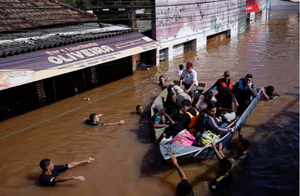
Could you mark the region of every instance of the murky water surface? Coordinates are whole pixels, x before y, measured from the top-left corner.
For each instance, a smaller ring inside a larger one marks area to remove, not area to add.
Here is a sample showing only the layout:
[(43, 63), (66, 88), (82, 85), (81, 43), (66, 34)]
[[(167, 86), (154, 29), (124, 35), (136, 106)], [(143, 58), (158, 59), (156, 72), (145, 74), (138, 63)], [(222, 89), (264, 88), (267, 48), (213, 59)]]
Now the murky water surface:
[[(98, 101), (0, 140), (0, 195), (10, 196), (17, 195), (112, 195), (133, 196), (174, 195), (176, 186), (180, 179), (174, 167), (164, 162), (151, 139), (151, 131), (149, 122), (140, 119), (134, 112), (135, 107), (138, 103), (145, 107), (150, 105), (151, 101), (161, 92), (155, 81), (150, 80), (122, 92)], [(179, 63), (193, 62), (200, 81), (205, 82), (210, 86), (221, 76), (225, 70), (230, 70), (235, 81), (249, 73), (253, 74), (255, 84), (260, 87), (272, 84), (281, 97), (269, 102), (261, 102), (246, 123), (242, 130), (246, 138), (250, 140), (253, 157), (247, 165), (248, 175), (237, 175), (231, 189), (232, 195), (298, 195), (299, 153), (299, 28), (297, 12), (281, 11), (271, 11), (268, 19), (258, 19), (248, 27), (243, 35), (225, 40), (220, 43), (201, 50), (188, 52), (169, 62), (164, 62), (150, 70), (151, 77), (158, 78), (161, 74), (176, 80)], [(92, 101), (106, 96), (147, 79), (147, 71), (138, 71), (134, 75), (25, 114), (0, 123), (1, 130), (0, 136), (4, 136), (88, 103), (83, 101), (83, 97), (90, 97)], [(55, 188), (42, 188), (35, 183), (41, 171), (39, 167), (39, 161), (44, 158), (50, 158), (55, 164), (60, 164), (83, 159), (89, 156), (95, 157), (96, 161), (91, 164), (66, 171), (63, 175), (82, 175), (86, 177), (86, 182), (72, 181), (58, 184)], [(193, 187), (195, 195), (210, 195), (207, 184), (216, 174), (216, 160), (214, 158), (198, 164), (186, 165), (182, 167)], [(125, 120), (127, 124), (121, 126), (91, 127), (84, 125), (82, 120), (94, 112), (104, 114), (102, 122), (115, 122), (121, 119)], [(225, 152), (228, 157), (234, 152), (230, 146)]]

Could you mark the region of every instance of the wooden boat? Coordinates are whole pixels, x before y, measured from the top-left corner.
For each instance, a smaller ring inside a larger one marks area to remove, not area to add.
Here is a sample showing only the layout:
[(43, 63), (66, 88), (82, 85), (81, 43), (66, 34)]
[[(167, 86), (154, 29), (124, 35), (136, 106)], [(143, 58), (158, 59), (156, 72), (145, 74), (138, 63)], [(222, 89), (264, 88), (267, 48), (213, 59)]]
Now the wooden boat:
[[(150, 108), (151, 114), (151, 118), (154, 114), (154, 110), (155, 106), (159, 104), (163, 105), (167, 97), (168, 93), (168, 89), (166, 87), (156, 98), (151, 106), (151, 110)], [(200, 101), (199, 97), (205, 89), (206, 83), (198, 83), (198, 88), (195, 95), (195, 99), (196, 103), (195, 108), (198, 108), (199, 105), (201, 100)], [(165, 128), (154, 128), (155, 137), (156, 141), (161, 135), (164, 132)], [(171, 80), (170, 85), (178, 85), (179, 87), (179, 81), (172, 81)]]
[[(214, 156), (214, 151), (211, 147), (203, 148), (205, 147), (191, 146), (185, 146), (181, 145), (169, 144), (169, 143), (173, 138), (171, 137), (169, 138), (163, 138), (160, 143), (159, 147), (162, 155), (165, 160), (169, 160), (171, 155), (174, 154), (177, 158), (184, 159), (188, 159), (193, 158), (192, 161), (196, 160), (199, 161), (210, 158)], [(231, 141), (237, 133), (237, 130), (240, 129), (245, 122), (254, 110), (260, 101), (262, 96), (262, 94), (261, 90), (260, 90), (256, 97), (247, 108), (243, 113), (241, 116), (237, 117), (237, 118), (236, 122), (231, 126), (235, 129), (235, 132), (231, 133), (232, 132), (228, 133), (222, 137), (215, 140), (215, 142), (217, 146), (221, 143), (223, 144), (223, 149), (227, 147), (227, 146)]]

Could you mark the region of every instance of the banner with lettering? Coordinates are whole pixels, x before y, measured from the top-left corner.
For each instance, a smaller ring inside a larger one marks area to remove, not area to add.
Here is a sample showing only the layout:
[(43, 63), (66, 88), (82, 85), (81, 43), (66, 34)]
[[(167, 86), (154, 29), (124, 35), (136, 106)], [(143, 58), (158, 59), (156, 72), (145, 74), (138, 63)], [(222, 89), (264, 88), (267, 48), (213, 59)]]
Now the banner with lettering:
[(267, 2), (266, 0), (246, 0), (246, 13), (254, 12), (258, 12), (263, 10), (264, 9), (265, 9)]
[(92, 66), (122, 58), (132, 55), (155, 49), (159, 47), (159, 43), (139, 33), (131, 33), (110, 38), (88, 41), (71, 45), (34, 52), (4, 58), (0, 58), (0, 90), (6, 89), (11, 87), (36, 81), (55, 76), (86, 68)]

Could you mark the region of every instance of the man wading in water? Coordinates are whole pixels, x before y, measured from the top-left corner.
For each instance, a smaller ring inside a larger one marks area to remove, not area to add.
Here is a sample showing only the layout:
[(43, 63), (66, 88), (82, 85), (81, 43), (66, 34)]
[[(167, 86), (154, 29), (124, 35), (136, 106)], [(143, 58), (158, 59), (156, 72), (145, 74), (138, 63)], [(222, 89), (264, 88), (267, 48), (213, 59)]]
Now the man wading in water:
[(96, 159), (89, 157), (88, 159), (81, 161), (76, 162), (72, 162), (68, 164), (60, 165), (55, 165), (49, 160), (51, 159), (44, 159), (40, 162), (40, 166), (43, 171), (39, 178), (39, 182), (41, 186), (56, 186), (54, 185), (58, 182), (63, 182), (71, 180), (78, 180), (85, 181), (85, 178), (82, 176), (75, 176), (63, 177), (59, 176), (59, 173), (61, 173), (67, 170), (78, 166), (84, 164), (90, 163), (94, 160)]

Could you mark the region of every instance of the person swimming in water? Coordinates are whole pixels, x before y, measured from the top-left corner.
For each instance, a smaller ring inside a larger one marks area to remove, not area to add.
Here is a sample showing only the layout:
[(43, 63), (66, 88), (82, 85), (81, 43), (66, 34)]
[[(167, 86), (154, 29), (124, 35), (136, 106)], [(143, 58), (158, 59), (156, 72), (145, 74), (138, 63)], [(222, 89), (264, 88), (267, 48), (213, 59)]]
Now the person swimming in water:
[(125, 124), (125, 121), (123, 120), (118, 121), (120, 122), (108, 123), (100, 123), (99, 121), (101, 116), (103, 116), (103, 114), (99, 114), (93, 113), (89, 116), (89, 119), (87, 119), (86, 118), (85, 123), (92, 126), (101, 126), (116, 125), (121, 125)]

